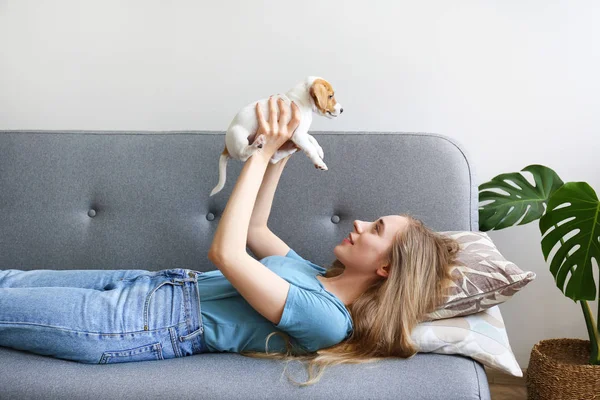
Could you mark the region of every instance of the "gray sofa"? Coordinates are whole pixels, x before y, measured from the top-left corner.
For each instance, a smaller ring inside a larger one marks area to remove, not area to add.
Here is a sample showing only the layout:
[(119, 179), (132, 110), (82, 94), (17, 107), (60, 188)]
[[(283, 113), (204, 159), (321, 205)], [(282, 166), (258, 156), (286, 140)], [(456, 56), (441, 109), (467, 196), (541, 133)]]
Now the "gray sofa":
[[(225, 189), (209, 199), (209, 193), (218, 181), (218, 158), (224, 143), (223, 132), (0, 131), (0, 269), (149, 269), (186, 268), (202, 271), (215, 270), (206, 255), (224, 208), (243, 165), (238, 161), (229, 161)], [(235, 353), (207, 353), (169, 360), (103, 365), (82, 364), (0, 347), (0, 399), (75, 399), (98, 398), (139, 399), (169, 398), (210, 399), (447, 399), (491, 399), (484, 367), (472, 359), (458, 355), (419, 353), (410, 359), (388, 359), (375, 364), (345, 365), (327, 368), (319, 384), (299, 388), (286, 381), (281, 361), (248, 358)], [(333, 260), (333, 248), (351, 231), (354, 219), (371, 220), (381, 215), (408, 212), (436, 230), (478, 230), (477, 189), (472, 167), (462, 147), (448, 137), (430, 134), (386, 132), (312, 132), (323, 148), (329, 171), (317, 171), (303, 153), (294, 153), (285, 168), (273, 204), (268, 227), (301, 256), (325, 267)], [(307, 380), (304, 368), (298, 363), (290, 363), (288, 370), (297, 381)]]

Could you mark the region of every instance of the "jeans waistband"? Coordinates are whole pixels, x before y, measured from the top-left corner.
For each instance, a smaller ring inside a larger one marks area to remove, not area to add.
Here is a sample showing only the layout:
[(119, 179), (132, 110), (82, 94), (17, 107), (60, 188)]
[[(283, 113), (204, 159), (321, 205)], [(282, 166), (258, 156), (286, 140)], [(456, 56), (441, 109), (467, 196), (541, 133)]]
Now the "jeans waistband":
[(171, 269), (166, 272), (173, 277), (173, 282), (182, 284), (183, 294), (184, 310), (185, 314), (186, 330), (178, 339), (181, 343), (190, 343), (192, 347), (192, 354), (207, 352), (208, 349), (204, 340), (204, 328), (202, 320), (201, 307), (201, 302), (198, 287), (197, 276), (203, 272), (186, 269)]

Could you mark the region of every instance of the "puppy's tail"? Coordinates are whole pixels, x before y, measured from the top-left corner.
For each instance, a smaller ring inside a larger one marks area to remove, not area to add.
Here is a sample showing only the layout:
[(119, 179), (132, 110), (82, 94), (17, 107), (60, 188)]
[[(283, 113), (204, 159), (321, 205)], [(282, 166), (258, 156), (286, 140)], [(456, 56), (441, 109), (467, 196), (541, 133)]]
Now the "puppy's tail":
[(228, 159), (231, 158), (229, 154), (226, 145), (219, 159), (219, 179), (218, 183), (215, 187), (211, 192), (209, 196), (210, 197), (222, 190), (225, 184), (226, 178), (226, 170)]

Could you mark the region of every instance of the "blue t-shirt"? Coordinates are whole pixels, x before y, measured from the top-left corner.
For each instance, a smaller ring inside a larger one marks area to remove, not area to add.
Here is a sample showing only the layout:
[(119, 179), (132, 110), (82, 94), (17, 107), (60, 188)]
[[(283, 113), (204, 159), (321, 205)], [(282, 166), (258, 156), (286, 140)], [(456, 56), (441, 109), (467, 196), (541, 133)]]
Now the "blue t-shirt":
[[(259, 260), (262, 264), (290, 283), (284, 310), (279, 324), (275, 325), (259, 313), (244, 299), (219, 270), (208, 271), (198, 275), (198, 281), (205, 342), (210, 352), (238, 352), (244, 350), (265, 352), (266, 337), (273, 331), (282, 331), (288, 334), (293, 345), (299, 350), (313, 351), (339, 343), (349, 336), (353, 328), (350, 314), (341, 300), (325, 289), (316, 276), (325, 274), (326, 269), (302, 258), (291, 248), (285, 256), (269, 256)], [(283, 336), (275, 334), (269, 339), (268, 350), (285, 352), (285, 342)]]

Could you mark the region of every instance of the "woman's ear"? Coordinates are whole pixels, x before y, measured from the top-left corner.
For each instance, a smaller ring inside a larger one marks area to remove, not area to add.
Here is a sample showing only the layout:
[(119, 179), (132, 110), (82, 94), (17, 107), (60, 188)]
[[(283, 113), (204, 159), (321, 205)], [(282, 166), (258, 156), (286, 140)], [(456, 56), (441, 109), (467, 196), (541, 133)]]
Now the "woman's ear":
[(377, 274), (385, 278), (388, 278), (390, 265), (389, 264), (385, 264), (387, 265), (384, 265), (380, 268), (377, 270)]
[(327, 108), (328, 97), (328, 93), (327, 89), (324, 84), (320, 82), (315, 82), (310, 88), (309, 92), (315, 103), (320, 110), (324, 113), (326, 112)]

